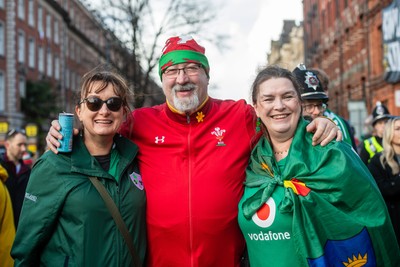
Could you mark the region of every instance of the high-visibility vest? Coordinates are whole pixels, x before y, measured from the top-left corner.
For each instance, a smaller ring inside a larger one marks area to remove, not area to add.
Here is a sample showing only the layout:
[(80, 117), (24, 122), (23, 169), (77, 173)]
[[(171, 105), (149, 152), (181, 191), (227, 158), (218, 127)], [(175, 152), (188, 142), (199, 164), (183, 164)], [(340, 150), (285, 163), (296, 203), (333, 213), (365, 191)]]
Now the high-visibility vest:
[(376, 139), (375, 136), (372, 137), (365, 140), (364, 141), (364, 146), (366, 150), (369, 154), (369, 158), (368, 162), (376, 153), (383, 151), (383, 148)]

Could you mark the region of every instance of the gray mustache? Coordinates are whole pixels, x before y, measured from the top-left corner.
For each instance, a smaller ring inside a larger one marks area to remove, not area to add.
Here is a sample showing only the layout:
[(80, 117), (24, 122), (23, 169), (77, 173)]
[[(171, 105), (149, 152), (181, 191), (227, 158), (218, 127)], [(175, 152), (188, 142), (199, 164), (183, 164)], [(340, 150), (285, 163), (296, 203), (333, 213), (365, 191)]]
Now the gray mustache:
[(193, 84), (189, 83), (190, 84), (180, 85), (175, 85), (173, 88), (174, 91), (189, 91), (194, 89), (197, 87)]

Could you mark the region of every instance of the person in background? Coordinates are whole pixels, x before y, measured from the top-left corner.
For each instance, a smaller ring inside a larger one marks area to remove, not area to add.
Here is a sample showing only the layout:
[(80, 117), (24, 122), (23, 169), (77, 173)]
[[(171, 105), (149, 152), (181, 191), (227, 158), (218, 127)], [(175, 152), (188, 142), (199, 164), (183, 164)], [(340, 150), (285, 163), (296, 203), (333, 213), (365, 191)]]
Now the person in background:
[(74, 136), (72, 152), (57, 154), (47, 152), (41, 156), (35, 164), (27, 188), (19, 225), (11, 253), (17, 266), (131, 266), (134, 262), (126, 243), (103, 199), (89, 178), (94, 177), (102, 183), (116, 205), (127, 227), (139, 260), (143, 264), (146, 252), (145, 193), (138, 168), (136, 157), (138, 150), (137, 146), (129, 140), (116, 133), (130, 112), (128, 101), (130, 93), (127, 83), (121, 76), (106, 66), (99, 66), (84, 75), (81, 82), (80, 98), (75, 110), (82, 127), (81, 134)]
[(7, 188), (4, 183), (8, 178), (8, 174), (5, 168), (0, 164), (0, 262), (2, 267), (10, 267), (14, 266), (14, 262), (10, 254), (12, 245), (15, 237), (15, 228), (13, 216), (12, 205), (10, 196), (8, 192)]
[(24, 130), (16, 129), (10, 129), (6, 134), (5, 144), (6, 152), (4, 155), (0, 156), (0, 162), (7, 171), (9, 176), (5, 183), (8, 189), (10, 195), (13, 208), (14, 219), (15, 227), (17, 228), (19, 221), (20, 214), (25, 194), (26, 187), (28, 183), (31, 171), (31, 168), (23, 162), (23, 156), (27, 149), (27, 138)]
[(299, 64), (293, 71), (293, 72), (299, 83), (301, 87), (301, 95), (303, 111), (303, 115), (306, 119), (311, 121), (316, 118), (321, 117), (326, 110), (327, 106), (328, 97), (323, 90), (315, 73), (309, 70), (307, 70), (304, 64)]
[[(208, 94), (208, 87), (210, 76), (210, 66), (203, 47), (198, 44), (191, 36), (175, 36), (167, 40), (159, 62), (159, 74), (167, 103), (152, 107), (146, 107), (134, 110), (132, 119), (122, 126), (121, 133), (139, 145), (138, 159), (147, 197), (148, 254), (146, 263), (148, 267), (169, 266), (179, 267), (212, 266), (237, 267), (241, 264), (245, 243), (237, 222), (237, 206), (243, 191), (246, 164), (255, 140), (256, 119), (253, 108), (244, 101), (222, 100), (211, 98)], [(314, 132), (314, 144), (325, 145), (337, 135), (337, 127), (324, 117), (310, 124), (308, 130)], [(54, 153), (59, 143), (57, 139), (61, 138), (58, 122), (54, 122), (47, 136), (47, 145)]]
[(309, 122), (303, 119), (300, 87), (296, 78), (289, 70), (274, 66), (269, 66), (262, 70), (256, 77), (252, 87), (252, 97), (254, 109), (261, 122), (262, 136), (252, 152), (246, 172), (245, 191), (240, 203), (238, 220), (247, 244), (250, 266), (355, 266), (400, 266), (400, 253), (384, 201), (373, 178), (354, 150), (345, 142), (332, 142), (323, 147), (312, 147), (312, 136), (305, 130)]
[(389, 119), (385, 126), (382, 143), (383, 151), (376, 153), (369, 162), (368, 167), (372, 175), (375, 179), (384, 198), (389, 212), (399, 245), (400, 245), (400, 117), (394, 117), (393, 119)]
[(305, 64), (299, 64), (293, 71), (301, 87), (301, 94), (303, 111), (303, 115), (307, 120), (312, 120), (318, 117), (325, 116), (330, 119), (338, 126), (341, 131), (343, 135), (343, 140), (355, 148), (356, 148), (353, 144), (351, 136), (348, 130), (346, 125), (342, 119), (332, 112), (328, 110), (328, 102), (329, 98), (316, 72), (313, 70), (306, 69)]
[[(346, 120), (329, 109), (328, 104), (326, 102), (327, 106), (324, 112), (323, 111), (323, 116), (325, 116), (330, 119), (334, 121), (341, 131), (343, 135), (343, 140), (348, 143), (357, 151), (357, 145), (356, 140), (354, 135), (354, 131), (348, 121)], [(322, 89), (328, 98), (327, 102), (332, 99), (329, 95), (329, 78), (327, 74), (322, 70), (317, 68), (312, 68), (314, 69), (310, 69), (318, 78), (320, 82)]]
[(371, 137), (363, 141), (358, 149), (359, 155), (366, 166), (371, 158), (377, 153), (383, 151), (382, 143), (382, 139), (384, 132), (386, 122), (391, 116), (386, 106), (382, 104), (382, 103), (378, 101), (372, 113), (372, 118), (373, 118), (372, 122), (373, 132)]

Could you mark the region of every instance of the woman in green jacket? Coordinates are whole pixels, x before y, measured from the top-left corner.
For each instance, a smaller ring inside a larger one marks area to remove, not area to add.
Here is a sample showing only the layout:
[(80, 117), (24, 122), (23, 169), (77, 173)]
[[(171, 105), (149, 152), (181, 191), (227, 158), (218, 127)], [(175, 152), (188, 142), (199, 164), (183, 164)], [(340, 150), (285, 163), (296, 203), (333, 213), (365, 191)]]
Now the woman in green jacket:
[(127, 139), (117, 134), (118, 129), (125, 118), (130, 112), (127, 102), (129, 91), (127, 84), (120, 75), (102, 68), (96, 68), (83, 76), (79, 102), (75, 110), (83, 129), (81, 135), (74, 137), (72, 152), (56, 154), (47, 152), (35, 163), (27, 188), (19, 225), (11, 254), (15, 260), (15, 266), (133, 266), (134, 260), (123, 237), (99, 193), (90, 181), (89, 177), (96, 177), (104, 186), (116, 205), (127, 227), (140, 262), (138, 265), (144, 262), (146, 247), (145, 206), (146, 204), (145, 193), (135, 159), (138, 147)]

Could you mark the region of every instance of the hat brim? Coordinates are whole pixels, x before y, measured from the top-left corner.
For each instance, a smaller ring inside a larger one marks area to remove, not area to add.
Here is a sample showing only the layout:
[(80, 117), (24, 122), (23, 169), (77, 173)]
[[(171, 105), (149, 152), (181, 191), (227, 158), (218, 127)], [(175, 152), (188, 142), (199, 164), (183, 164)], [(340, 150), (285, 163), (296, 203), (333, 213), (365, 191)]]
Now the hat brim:
[(329, 99), (327, 95), (323, 93), (319, 92), (312, 92), (310, 93), (305, 93), (301, 95), (301, 98), (307, 100), (323, 100), (327, 101)]
[(372, 122), (373, 127), (377, 122), (381, 120), (388, 119), (392, 118), (393, 116), (385, 114), (383, 115), (377, 116)]

